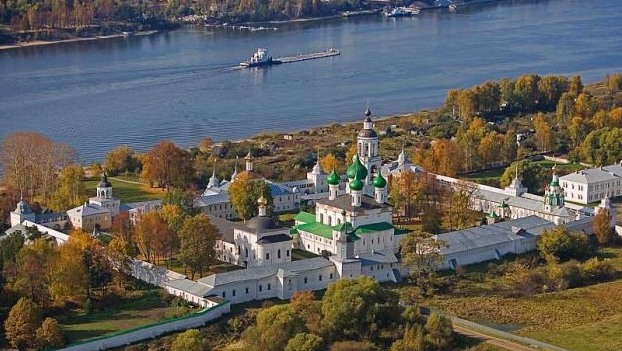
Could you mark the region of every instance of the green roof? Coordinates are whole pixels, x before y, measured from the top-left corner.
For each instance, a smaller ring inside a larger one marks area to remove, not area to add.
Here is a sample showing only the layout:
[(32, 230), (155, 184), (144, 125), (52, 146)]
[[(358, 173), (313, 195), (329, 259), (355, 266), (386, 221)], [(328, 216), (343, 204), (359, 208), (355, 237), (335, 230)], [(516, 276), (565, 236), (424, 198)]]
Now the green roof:
[(297, 235), (299, 234), (297, 228), (294, 228), (290, 229), (290, 235)]
[(373, 233), (380, 231), (394, 229), (394, 227), (391, 223), (383, 222), (370, 224), (357, 227), (354, 232), (350, 232), (352, 228), (351, 224), (349, 222), (338, 225), (332, 227), (318, 222), (312, 222), (298, 225), (294, 229), (321, 236), (327, 238), (332, 239), (333, 230), (342, 230), (345, 226), (347, 232), (349, 232), (351, 238), (358, 241), (358, 236)]
[(302, 211), (301, 210), (294, 218), (294, 220), (299, 222), (306, 223), (316, 222), (316, 218), (315, 214), (310, 213)]
[(339, 225), (336, 225), (332, 227), (335, 230), (341, 231), (344, 230), (347, 232), (352, 230), (353, 228), (350, 222), (346, 222)]
[(387, 222), (378, 222), (380, 223), (376, 223), (365, 225), (360, 226), (355, 229), (355, 234), (359, 235), (363, 234), (367, 234), (379, 231), (389, 230), (394, 228), (393, 225)]
[(312, 234), (318, 235), (327, 238), (332, 239), (333, 228), (327, 225), (321, 223), (315, 222), (307, 223), (296, 226), (296, 228), (300, 231), (308, 232)]

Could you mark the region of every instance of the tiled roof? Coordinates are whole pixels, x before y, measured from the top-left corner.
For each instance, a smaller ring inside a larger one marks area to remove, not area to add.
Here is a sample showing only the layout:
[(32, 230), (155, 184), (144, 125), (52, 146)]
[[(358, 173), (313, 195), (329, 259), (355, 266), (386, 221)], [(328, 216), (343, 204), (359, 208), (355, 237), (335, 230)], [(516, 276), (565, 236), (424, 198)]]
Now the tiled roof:
[(217, 194), (206, 196), (200, 196), (194, 199), (194, 207), (205, 207), (210, 205), (219, 204), (229, 203), (229, 197), (227, 192), (223, 191)]
[(268, 235), (263, 237), (257, 241), (257, 244), (268, 244), (280, 242), (291, 241), (292, 239), (289, 235), (285, 234), (277, 234), (275, 235)]
[(341, 209), (351, 212), (364, 212), (365, 210), (376, 209), (387, 209), (391, 207), (386, 204), (380, 204), (376, 202), (374, 198), (366, 195), (361, 195), (361, 206), (359, 207), (352, 206), (352, 200), (350, 194), (346, 194), (339, 196), (333, 200), (326, 198), (317, 200), (317, 203), (330, 206)]
[(181, 279), (169, 281), (164, 283), (164, 285), (175, 289), (180, 290), (192, 295), (202, 297), (212, 288), (204, 284), (194, 281), (187, 279)]
[(371, 265), (379, 263), (397, 263), (398, 261), (397, 257), (396, 257), (395, 253), (389, 250), (382, 250), (378, 251), (361, 253), (356, 256), (362, 261), (363, 266)]
[(276, 196), (280, 196), (290, 194), (294, 193), (293, 192), (293, 190), (289, 187), (283, 184), (269, 181), (266, 182), (270, 189), (272, 197)]
[(91, 216), (89, 215), (103, 214), (109, 213), (111, 212), (107, 209), (101, 206), (94, 204), (86, 204), (74, 208), (67, 211), (67, 214), (70, 215)]
[(216, 226), (221, 236), (221, 240), (230, 243), (234, 243), (234, 229), (243, 229), (243, 225), (224, 219), (210, 215), (208, 215), (210, 222), (215, 226)]
[(313, 181), (308, 179), (301, 179), (303, 180), (299, 180), (289, 181), (281, 183), (281, 184), (291, 188), (298, 187), (299, 187), (302, 185), (306, 185), (313, 184)]
[(523, 218), (487, 225), (470, 228), (443, 234), (435, 235), (436, 239), (445, 241), (449, 246), (441, 248), (441, 254), (447, 254), (470, 250), (490, 246), (521, 239), (531, 236), (539, 236), (543, 230), (555, 227), (555, 224), (551, 222), (536, 216), (529, 216)]
[(132, 203), (128, 203), (120, 205), (120, 211), (127, 211), (135, 209), (142, 209), (146, 208), (150, 209), (160, 207), (162, 206), (162, 200), (151, 200), (147, 201), (137, 202)]
[(326, 267), (333, 266), (332, 262), (321, 257), (317, 257), (308, 259), (288, 262), (272, 265), (255, 267), (223, 273), (216, 274), (200, 279), (199, 282), (213, 287), (219, 286), (235, 282), (260, 279), (276, 275), (279, 269), (282, 269), (287, 272), (300, 272), (318, 269)]
[(595, 183), (599, 182), (616, 180), (622, 178), (622, 165), (618, 164), (596, 168), (582, 170), (560, 177), (560, 181), (567, 181), (584, 184)]

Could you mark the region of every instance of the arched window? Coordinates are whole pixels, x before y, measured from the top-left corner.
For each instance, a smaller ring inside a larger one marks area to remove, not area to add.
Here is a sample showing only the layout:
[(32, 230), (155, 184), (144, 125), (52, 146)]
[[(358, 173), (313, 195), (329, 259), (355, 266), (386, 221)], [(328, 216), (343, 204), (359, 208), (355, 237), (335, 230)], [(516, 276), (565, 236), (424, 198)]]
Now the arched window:
[(324, 221), (323, 222), (324, 218), (323, 213), (320, 213), (320, 223), (323, 223)]
[(332, 226), (333, 225), (332, 222), (332, 218), (329, 214), (328, 219), (328, 225)]
[(282, 250), (278, 249), (277, 254), (277, 258), (279, 258), (280, 260), (281, 256), (281, 251)]
[(110, 195), (110, 190), (106, 190), (106, 197), (109, 197)]

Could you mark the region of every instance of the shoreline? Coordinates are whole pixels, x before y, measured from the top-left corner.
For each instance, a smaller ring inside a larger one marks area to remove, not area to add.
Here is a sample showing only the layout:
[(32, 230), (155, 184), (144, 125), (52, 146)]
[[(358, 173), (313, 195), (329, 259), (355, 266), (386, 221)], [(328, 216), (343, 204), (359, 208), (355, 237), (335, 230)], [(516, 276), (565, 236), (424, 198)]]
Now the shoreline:
[[(57, 44), (110, 39), (128, 37), (127, 34), (118, 33), (109, 35), (76, 38), (52, 41), (47, 41), (37, 40), (26, 42), (21, 42), (14, 44), (0, 45), (0, 52), (8, 50)], [(300, 23), (314, 22), (327, 20), (331, 20), (350, 17), (342, 14), (317, 17), (293, 19), (289, 20), (279, 20), (255, 22), (244, 22), (239, 24), (244, 25), (256, 25), (269, 24), (282, 25)], [(505, 0), (477, 0), (460, 4), (460, 7), (466, 7), (472, 5), (497, 2), (501, 2)], [(129, 36), (138, 36), (151, 35), (160, 32), (159, 30), (151, 30), (132, 33)], [(419, 8), (422, 10), (431, 10), (447, 8), (447, 6), (428, 6)], [(376, 15), (381, 12), (371, 12), (360, 15)], [(208, 25), (210, 26), (217, 27), (222, 25)], [(196, 25), (196, 23), (187, 23), (190, 25)]]
[(44, 46), (56, 44), (69, 43), (100, 40), (108, 39), (123, 38), (131, 36), (142, 36), (151, 35), (161, 32), (157, 30), (151, 30), (149, 31), (134, 32), (129, 35), (121, 33), (108, 35), (68, 39), (52, 41), (46, 41), (38, 40), (14, 44), (4, 45), (0, 45), (0, 52), (6, 50), (11, 50), (30, 47)]

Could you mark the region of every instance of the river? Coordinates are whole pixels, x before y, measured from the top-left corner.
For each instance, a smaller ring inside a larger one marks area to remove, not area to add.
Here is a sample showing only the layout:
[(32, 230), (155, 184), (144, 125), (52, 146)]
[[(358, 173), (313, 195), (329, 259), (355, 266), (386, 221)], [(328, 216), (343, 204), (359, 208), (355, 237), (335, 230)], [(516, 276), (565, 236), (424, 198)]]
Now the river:
[[(280, 25), (276, 31), (255, 32), (188, 26), (176, 31), (146, 36), (32, 47), (0, 52), (0, 138), (19, 130), (41, 131), (53, 139), (66, 142), (76, 148), (82, 161), (99, 160), (107, 152), (121, 143), (143, 152), (162, 139), (170, 139), (183, 146), (195, 145), (201, 137), (209, 136), (216, 140), (244, 138), (263, 131), (292, 131), (337, 122), (353, 121), (361, 117), (368, 99), (374, 115), (398, 114), (440, 106), (449, 88), (470, 86), (487, 80), (518, 76), (523, 73), (581, 75), (586, 82), (602, 80), (606, 73), (622, 72), (622, 32), (620, 28), (621, 0), (571, 0), (525, 1), (516, 0), (470, 6), (453, 13), (444, 10), (423, 11), (413, 18), (362, 17)], [(318, 51), (333, 47), (341, 50), (341, 56), (258, 69), (230, 69), (258, 47), (267, 47), (275, 57)]]

